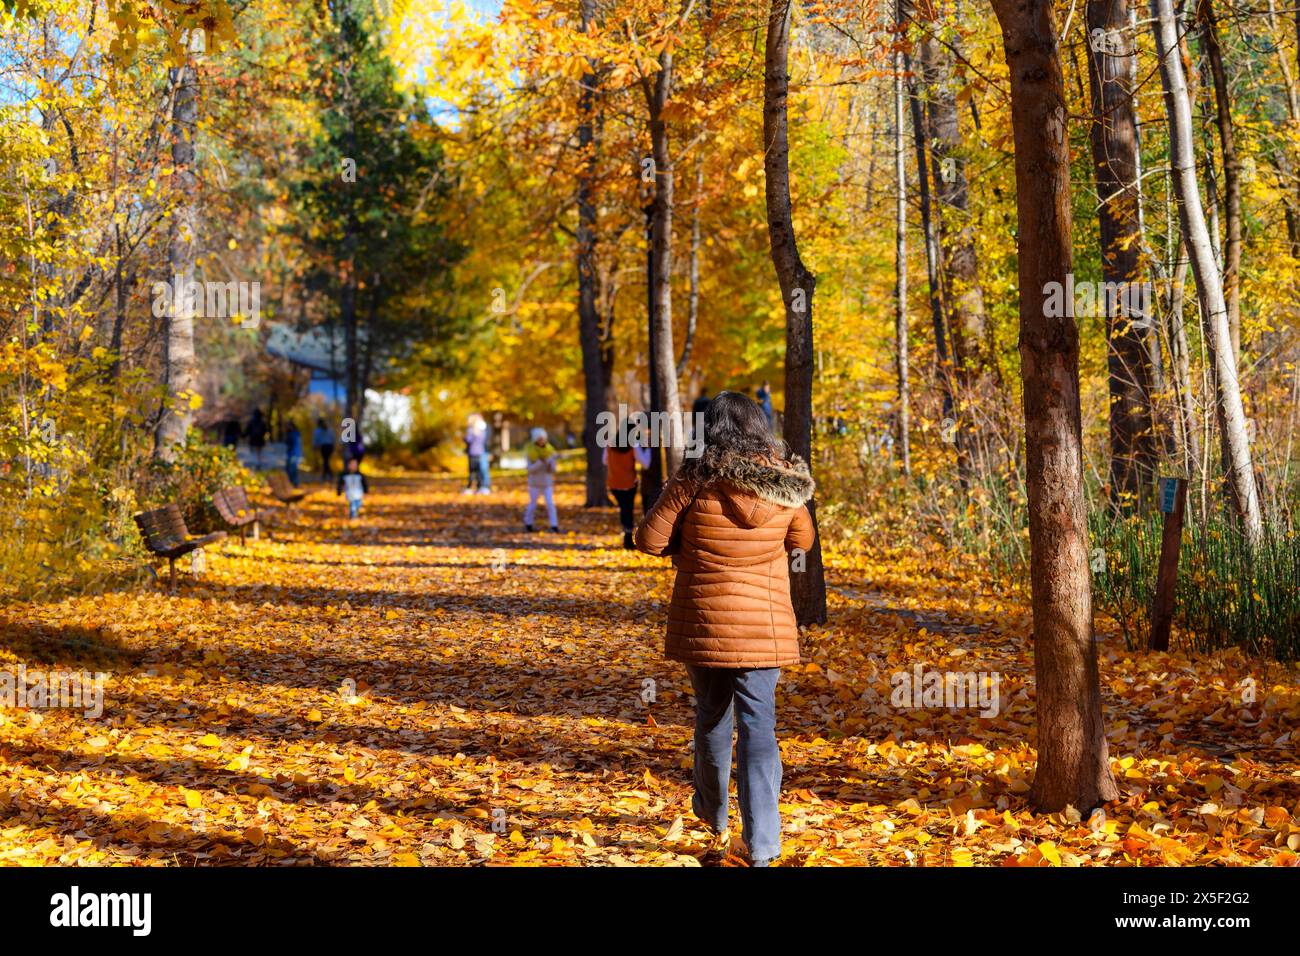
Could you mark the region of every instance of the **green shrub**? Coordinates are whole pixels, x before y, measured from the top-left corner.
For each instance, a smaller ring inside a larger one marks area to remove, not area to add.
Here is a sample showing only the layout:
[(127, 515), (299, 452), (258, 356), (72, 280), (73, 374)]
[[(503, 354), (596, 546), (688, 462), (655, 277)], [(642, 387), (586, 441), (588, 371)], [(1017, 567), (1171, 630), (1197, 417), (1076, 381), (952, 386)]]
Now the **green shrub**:
[(160, 507), (172, 501), (180, 507), (190, 532), (200, 534), (221, 528), (222, 524), (213, 503), (214, 494), (224, 488), (240, 485), (251, 493), (261, 485), (259, 479), (240, 464), (233, 449), (208, 443), (199, 431), (191, 430), (186, 445), (172, 462), (153, 460), (148, 464), (144, 487), (139, 491), (143, 509)]

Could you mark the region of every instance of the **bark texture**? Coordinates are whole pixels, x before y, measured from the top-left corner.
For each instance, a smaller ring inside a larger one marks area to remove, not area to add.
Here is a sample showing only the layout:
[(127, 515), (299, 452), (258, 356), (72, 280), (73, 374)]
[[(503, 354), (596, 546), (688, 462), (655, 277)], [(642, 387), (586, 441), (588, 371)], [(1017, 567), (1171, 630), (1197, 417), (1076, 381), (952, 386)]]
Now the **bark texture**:
[[(599, 430), (598, 416), (607, 410), (606, 370), (603, 351), (601, 319), (598, 308), (598, 278), (595, 261), (597, 218), (596, 204), (597, 148), (595, 109), (595, 95), (599, 77), (590, 64), (580, 81), (578, 143), (580, 162), (577, 187), (576, 265), (578, 282), (578, 317), (585, 397), (583, 438), (586, 456), (585, 507), (598, 507), (607, 504), (606, 477), (602, 451), (597, 442)], [(582, 0), (580, 7), (581, 29), (584, 34), (595, 19), (595, 0)]]
[(1170, 0), (1151, 0), (1152, 17), (1169, 125), (1170, 159), (1182, 235), (1188, 252), (1200, 302), (1207, 354), (1214, 376), (1217, 415), (1222, 440), (1227, 477), (1234, 509), (1249, 541), (1257, 542), (1262, 535), (1262, 520), (1224, 295), (1196, 179), (1190, 98), (1178, 48), (1179, 26)]
[[(785, 401), (783, 436), (791, 451), (812, 465), (813, 313), (815, 278), (800, 258), (792, 221), (787, 110), (789, 37), (791, 14), (790, 0), (771, 0), (766, 36), (764, 86), (764, 162), (768, 227), (771, 253), (786, 309)], [(791, 573), (791, 591), (796, 617), (800, 624), (823, 623), (826, 618), (826, 595), (819, 535), (805, 554), (804, 570)], [(816, 526), (815, 499), (807, 503), (815, 530)]]
[(1040, 811), (1057, 811), (1070, 804), (1082, 812), (1119, 796), (1108, 761), (1093, 629), (1082, 470), (1078, 329), (1072, 316), (1047, 316), (1046, 295), (1049, 283), (1064, 283), (1072, 268), (1070, 187), (1066, 105), (1056, 28), (1049, 0), (993, 0), (1009, 68), (1017, 193), (1020, 350), (1025, 422), (1035, 662), (1038, 764), (1029, 799)]
[(164, 460), (172, 460), (184, 445), (193, 417), (193, 408), (189, 400), (197, 385), (197, 367), (194, 348), (193, 317), (187, 287), (196, 280), (193, 274), (198, 232), (198, 186), (195, 165), (195, 143), (198, 101), (197, 72), (194, 63), (188, 62), (172, 69), (171, 153), (177, 197), (168, 240), (168, 282), (173, 284), (171, 304), (164, 318), (164, 407), (155, 431), (154, 456)]
[(1152, 406), (1151, 332), (1149, 314), (1140, 313), (1132, 296), (1108, 291), (1130, 289), (1141, 280), (1140, 260), (1142, 241), (1137, 131), (1132, 86), (1133, 64), (1136, 57), (1127, 0), (1089, 0), (1086, 8), (1088, 65), (1092, 108), (1090, 139), (1099, 203), (1098, 209), (1103, 277), (1108, 292), (1102, 298), (1106, 316), (1109, 405), (1110, 486), (1112, 500), (1127, 504), (1137, 503), (1152, 489), (1158, 455)]

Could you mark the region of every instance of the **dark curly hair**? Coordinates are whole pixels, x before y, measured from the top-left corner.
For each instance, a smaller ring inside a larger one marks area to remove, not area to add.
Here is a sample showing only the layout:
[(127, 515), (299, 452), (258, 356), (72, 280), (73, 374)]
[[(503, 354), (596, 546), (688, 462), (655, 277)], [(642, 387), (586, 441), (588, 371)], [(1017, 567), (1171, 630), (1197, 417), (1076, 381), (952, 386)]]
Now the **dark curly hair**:
[(779, 462), (787, 460), (788, 453), (784, 443), (773, 437), (766, 417), (759, 406), (747, 396), (733, 391), (720, 391), (710, 402), (704, 414), (704, 451), (699, 457), (685, 459), (678, 474), (690, 480), (705, 481), (718, 472), (721, 463), (734, 458), (766, 459)]

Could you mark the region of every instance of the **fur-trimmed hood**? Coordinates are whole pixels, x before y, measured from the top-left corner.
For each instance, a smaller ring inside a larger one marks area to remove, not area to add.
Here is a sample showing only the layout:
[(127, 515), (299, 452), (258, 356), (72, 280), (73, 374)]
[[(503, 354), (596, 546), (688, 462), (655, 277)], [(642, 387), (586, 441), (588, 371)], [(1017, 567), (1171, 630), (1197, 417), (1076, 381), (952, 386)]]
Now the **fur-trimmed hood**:
[(795, 455), (786, 460), (757, 458), (733, 454), (711, 454), (707, 450), (701, 458), (688, 461), (683, 470), (689, 478), (700, 484), (725, 484), (742, 493), (767, 503), (792, 508), (799, 508), (812, 498), (816, 487), (805, 462)]

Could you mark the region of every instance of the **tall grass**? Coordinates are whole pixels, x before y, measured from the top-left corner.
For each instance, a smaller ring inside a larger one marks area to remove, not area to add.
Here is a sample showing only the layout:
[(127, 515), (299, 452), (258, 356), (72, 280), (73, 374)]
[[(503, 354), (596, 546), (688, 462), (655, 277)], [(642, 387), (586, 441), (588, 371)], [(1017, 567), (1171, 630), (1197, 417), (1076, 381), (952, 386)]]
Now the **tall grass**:
[[(1249, 547), (1238, 530), (1220, 516), (1204, 524), (1194, 522), (1184, 527), (1175, 597), (1174, 618), (1194, 650), (1204, 652), (1233, 647), (1285, 661), (1300, 659), (1300, 535), (1272, 525), (1257, 548)], [(1104, 568), (1093, 575), (1094, 600), (1098, 608), (1116, 619), (1130, 648), (1144, 647), (1149, 640), (1152, 602), (1160, 550), (1162, 515), (1115, 517), (1095, 511), (1090, 519), (1093, 546), (1105, 550)]]
[[(1029, 551), (1027, 509), (1022, 475), (1013, 469), (976, 471), (962, 488), (953, 468), (935, 467), (922, 456), (910, 479), (905, 479), (887, 455), (862, 453), (846, 442), (824, 461), (819, 477), (823, 531), (843, 543), (855, 540), (912, 540), (919, 545), (934, 544), (976, 558), (989, 584), (1001, 590), (1018, 590), (1028, 584)], [(1178, 633), (1193, 651), (1204, 652), (1231, 647), (1285, 661), (1300, 660), (1300, 533), (1289, 529), (1295, 521), (1271, 524), (1258, 548), (1249, 549), (1240, 533), (1220, 510), (1207, 522), (1189, 520), (1184, 528), (1174, 613)], [(1089, 525), (1094, 607), (1116, 620), (1130, 649), (1144, 648), (1149, 641), (1151, 609), (1159, 558), (1163, 517), (1159, 513), (1121, 517), (1106, 503), (1104, 490), (1094, 482), (1089, 486)]]

